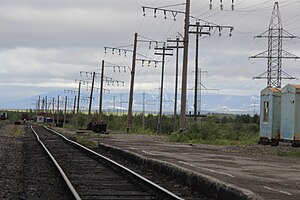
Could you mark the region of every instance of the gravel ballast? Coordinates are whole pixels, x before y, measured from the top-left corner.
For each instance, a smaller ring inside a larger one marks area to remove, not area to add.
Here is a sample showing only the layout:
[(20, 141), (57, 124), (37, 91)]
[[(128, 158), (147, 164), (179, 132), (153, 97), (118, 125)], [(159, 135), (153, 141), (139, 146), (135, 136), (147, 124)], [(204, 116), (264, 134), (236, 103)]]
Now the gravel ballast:
[[(5, 125), (0, 130), (0, 189), (0, 199), (73, 199), (67, 187), (60, 176), (58, 172), (42, 148), (37, 142), (32, 132), (25, 126)], [(19, 134), (15, 134), (17, 130)]]

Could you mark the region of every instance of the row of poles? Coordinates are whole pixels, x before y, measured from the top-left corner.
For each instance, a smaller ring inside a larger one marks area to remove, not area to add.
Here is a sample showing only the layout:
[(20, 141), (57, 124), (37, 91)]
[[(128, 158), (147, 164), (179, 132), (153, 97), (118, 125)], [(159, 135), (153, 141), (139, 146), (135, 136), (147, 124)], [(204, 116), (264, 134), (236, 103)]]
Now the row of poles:
[[(171, 12), (175, 20), (176, 14), (184, 14), (185, 16), (184, 33), (183, 40), (176, 39), (176, 41), (170, 39), (169, 42), (176, 42), (176, 47), (166, 46), (159, 48), (155, 49), (163, 51), (155, 55), (162, 55), (162, 68), (160, 102), (160, 106), (158, 126), (157, 131), (160, 132), (161, 130), (162, 101), (163, 93), (163, 86), (164, 64), (165, 56), (171, 56), (171, 54), (166, 52), (171, 50), (176, 49), (176, 53), (177, 57), (176, 62), (176, 73), (175, 94), (174, 117), (174, 126), (176, 126), (177, 104), (177, 93), (178, 87), (177, 83), (178, 79), (178, 49), (183, 47), (183, 58), (182, 79), (181, 102), (181, 106), (179, 124), (179, 130), (183, 131), (185, 127), (186, 115), (187, 82), (188, 66), (189, 34), (196, 34), (196, 50), (195, 89), (194, 118), (197, 121), (197, 105), (198, 77), (199, 73), (198, 64), (198, 56), (199, 36), (204, 35), (211, 35), (211, 31), (216, 28), (219, 32), (219, 36), (221, 36), (221, 31), (224, 29), (229, 29), (229, 36), (232, 36), (233, 26), (221, 26), (216, 24), (205, 22), (205, 24), (201, 24), (197, 21), (195, 25), (190, 24), (190, 18), (199, 19), (192, 16), (190, 16), (190, 0), (186, 0), (185, 7), (185, 12), (154, 7), (142, 6), (144, 17), (146, 14), (146, 10), (149, 9), (154, 11), (154, 17), (156, 17), (158, 11), (162, 11), (166, 17), (166, 13)], [(128, 111), (127, 130), (129, 131), (132, 127), (132, 110), (133, 94), (136, 60), (137, 51), (138, 35), (136, 32), (134, 36), (133, 54), (132, 63), (131, 78)], [(210, 8), (212, 2), (210, 0)], [(190, 29), (194, 29), (191, 31)], [(233, 0), (232, 3), (233, 6)]]
[[(175, 91), (174, 114), (174, 129), (176, 129), (177, 113), (177, 99), (178, 83), (179, 49), (183, 48), (182, 84), (180, 113), (179, 126), (179, 130), (183, 131), (185, 127), (186, 111), (187, 83), (189, 40), (189, 34), (196, 34), (196, 49), (195, 72), (195, 88), (194, 115), (194, 119), (197, 120), (197, 105), (198, 77), (199, 73), (198, 60), (199, 36), (206, 35), (211, 35), (211, 30), (218, 30), (220, 36), (223, 29), (229, 29), (229, 36), (232, 36), (233, 27), (229, 26), (222, 26), (205, 21), (204, 24), (200, 24), (199, 19), (190, 15), (190, 0), (186, 0), (185, 7), (185, 12), (160, 8), (142, 6), (144, 17), (147, 9), (153, 10), (155, 18), (158, 11), (162, 11), (166, 15), (167, 12), (171, 12), (174, 17), (178, 14), (185, 14), (184, 27), (184, 35), (181, 41), (178, 37), (176, 40), (167, 40), (167, 42), (175, 42), (176, 46), (173, 45), (167, 46), (165, 42), (154, 41), (148, 39), (138, 40), (138, 33), (134, 34), (133, 50), (119, 48), (105, 47), (105, 52), (109, 49), (111, 49), (113, 54), (115, 50), (119, 52), (124, 52), (125, 56), (128, 51), (132, 52), (132, 63), (130, 71), (131, 75), (128, 108), (127, 131), (132, 130), (133, 100), (136, 66), (136, 61), (140, 61), (143, 63), (148, 61), (148, 63), (154, 62), (155, 64), (162, 63), (160, 101), (158, 120), (157, 131), (161, 133), (162, 115), (163, 87), (164, 78), (165, 58), (167, 56), (173, 56), (173, 50), (176, 49)], [(150, 42), (151, 47), (151, 42), (155, 42), (157, 44), (163, 43), (163, 47), (155, 47), (155, 55), (159, 55), (162, 56), (162, 61), (159, 61), (151, 59), (138, 59), (137, 54), (138, 42)], [(89, 101), (88, 115), (90, 116), (91, 112), (93, 96), (94, 84), (96, 75), (100, 75), (100, 86), (99, 109), (99, 115), (101, 116), (102, 112), (103, 86), (105, 62), (102, 60), (101, 74), (98, 74), (92, 71), (92, 86)], [(81, 85), (83, 81), (79, 79), (79, 85), (77, 99), (77, 108), (76, 113), (78, 114), (79, 110)], [(195, 24), (190, 24), (190, 18), (198, 20)], [(73, 104), (75, 108), (76, 99)], [(200, 83), (200, 93), (201, 91), (201, 81)], [(211, 6), (212, 1), (210, 1)]]

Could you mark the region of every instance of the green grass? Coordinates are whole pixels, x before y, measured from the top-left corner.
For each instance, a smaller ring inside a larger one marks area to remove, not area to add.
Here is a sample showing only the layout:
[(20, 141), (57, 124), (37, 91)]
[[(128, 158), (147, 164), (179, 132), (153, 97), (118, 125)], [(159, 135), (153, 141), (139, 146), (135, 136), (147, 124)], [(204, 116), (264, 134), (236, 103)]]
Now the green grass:
[(179, 132), (174, 132), (169, 135), (169, 141), (174, 142), (191, 143), (198, 144), (225, 145), (227, 146), (249, 144), (256, 144), (258, 140), (258, 129), (255, 125), (243, 124), (224, 124), (220, 125), (213, 122), (203, 122), (201, 123), (194, 123), (188, 124), (186, 130), (181, 133)]
[(129, 134), (134, 134), (149, 135), (156, 135), (156, 132), (153, 131), (149, 129), (137, 128), (135, 128), (131, 130), (130, 129)]
[(287, 152), (280, 151), (276, 150), (277, 151), (273, 151), (271, 154), (271, 155), (276, 156), (291, 157), (300, 157), (300, 150), (293, 151)]

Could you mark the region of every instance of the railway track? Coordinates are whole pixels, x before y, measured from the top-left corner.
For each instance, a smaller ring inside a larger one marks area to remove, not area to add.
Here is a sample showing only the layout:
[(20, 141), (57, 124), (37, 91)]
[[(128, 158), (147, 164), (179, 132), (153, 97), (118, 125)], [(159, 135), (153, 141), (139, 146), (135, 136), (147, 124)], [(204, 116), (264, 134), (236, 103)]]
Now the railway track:
[(81, 145), (46, 127), (31, 127), (38, 140), (54, 163), (73, 195), (75, 199), (120, 199), (124, 200), (159, 199), (172, 199), (181, 200), (183, 199), (172, 193), (160, 186), (150, 181), (142, 176), (106, 157), (95, 152)]

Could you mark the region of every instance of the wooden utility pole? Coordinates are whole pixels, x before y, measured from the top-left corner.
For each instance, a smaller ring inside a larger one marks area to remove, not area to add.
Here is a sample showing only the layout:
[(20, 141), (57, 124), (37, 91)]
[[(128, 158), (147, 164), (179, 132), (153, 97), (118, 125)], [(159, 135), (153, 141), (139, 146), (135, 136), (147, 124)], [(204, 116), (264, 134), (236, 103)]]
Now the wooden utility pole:
[(66, 121), (67, 107), (68, 98), (66, 95), (65, 99), (65, 103), (64, 116), (64, 122), (63, 122), (65, 125)]
[(81, 85), (81, 81), (79, 81), (78, 95), (77, 100), (77, 112), (76, 112), (78, 115), (79, 111), (80, 103), (80, 99)]
[(77, 97), (75, 94), (74, 100), (73, 113), (74, 115), (75, 113), (76, 107), (76, 103)]
[(166, 53), (166, 51), (172, 51), (174, 50), (170, 48), (166, 48), (164, 45), (162, 48), (155, 48), (155, 50), (162, 50), (162, 52), (160, 53), (155, 52), (155, 55), (162, 55), (162, 70), (161, 79), (160, 96), (160, 104), (158, 120), (157, 131), (159, 134), (161, 131), (162, 115), (162, 110), (163, 94), (163, 90), (164, 74), (165, 60), (165, 56), (173, 56), (173, 53)]
[(145, 92), (143, 92), (143, 108), (142, 117), (143, 131), (145, 128)]
[(38, 112), (40, 112), (40, 102), (41, 100), (39, 95), (38, 100)]
[(102, 113), (102, 109), (103, 93), (103, 89), (104, 75), (104, 71), (105, 63), (103, 59), (102, 62), (101, 71), (100, 86), (100, 90), (99, 105), (99, 113), (100, 117)]
[(53, 120), (52, 118), (54, 124), (55, 112), (55, 99), (53, 96), (52, 103), (52, 110), (53, 114), (52, 112), (53, 116)]
[(128, 112), (128, 116), (127, 133), (132, 127), (132, 114), (133, 96), (134, 85), (135, 71), (136, 60), (137, 48), (137, 39), (138, 35), (136, 32), (134, 35), (134, 42), (133, 55), (132, 62), (131, 77), (130, 90), (129, 99)]
[(57, 107), (57, 123), (59, 123), (59, 105), (60, 101), (60, 97), (58, 94)]
[(180, 131), (183, 131), (185, 127), (186, 102), (187, 90), (187, 81), (188, 63), (188, 59), (189, 39), (189, 28), (190, 8), (190, 0), (186, 0), (185, 20), (184, 31), (184, 45), (183, 60), (182, 79), (182, 84), (181, 101), (181, 105), (180, 120), (179, 127)]
[(94, 84), (95, 77), (96, 73), (94, 72), (93, 71), (92, 79), (92, 83), (90, 97), (89, 106), (88, 113), (89, 117), (91, 115), (92, 103), (93, 98)]
[[(204, 32), (200, 30), (200, 26), (201, 27), (199, 22), (196, 22), (196, 25), (189, 25), (192, 27), (196, 27), (196, 31), (190, 31), (189, 33), (195, 34), (196, 35), (196, 39), (195, 62), (195, 77), (194, 94), (194, 121), (197, 121), (197, 110), (198, 92), (198, 69), (199, 61), (198, 63), (199, 51), (199, 36), (204, 35), (202, 34), (209, 35), (210, 35), (210, 32)], [(201, 76), (201, 71), (200, 73), (200, 78)], [(200, 86), (200, 91), (201, 89), (201, 85)], [(201, 83), (201, 81), (199, 82)]]
[(47, 95), (45, 98), (45, 107), (46, 119), (47, 121), (48, 108), (48, 106), (47, 108), (48, 104)]
[[(194, 121), (197, 121), (197, 100), (198, 84), (198, 64), (199, 48), (199, 26), (197, 26), (196, 29), (197, 34), (196, 35), (196, 49), (195, 53), (196, 51), (195, 60), (195, 83), (194, 100)], [(199, 22), (198, 22), (195, 24), (199, 24)]]
[(175, 90), (174, 95), (175, 93), (174, 100), (174, 106), (173, 127), (173, 131), (177, 130), (177, 108), (178, 86), (178, 80), (179, 62), (179, 49), (182, 48), (183, 48), (183, 46), (179, 46), (179, 42), (184, 42), (178, 38), (180, 37), (177, 37), (176, 40), (167, 40), (167, 42), (176, 42), (176, 45), (174, 46), (169, 46), (168, 44), (167, 48), (171, 48), (176, 49), (176, 57), (175, 74)]

